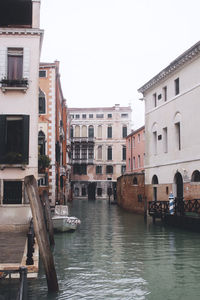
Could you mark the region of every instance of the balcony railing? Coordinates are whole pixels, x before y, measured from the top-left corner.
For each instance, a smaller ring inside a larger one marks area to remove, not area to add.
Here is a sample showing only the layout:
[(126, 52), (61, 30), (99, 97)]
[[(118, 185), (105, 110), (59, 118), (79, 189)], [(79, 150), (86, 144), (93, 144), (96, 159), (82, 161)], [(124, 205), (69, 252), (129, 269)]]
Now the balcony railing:
[(95, 138), (93, 137), (71, 137), (71, 141), (74, 142), (94, 142)]
[(11, 89), (17, 90), (17, 89), (26, 91), (28, 87), (28, 79), (23, 78), (21, 79), (9, 79), (3, 78), (5, 79), (1, 79), (1, 82), (0, 80), (2, 91), (6, 92), (4, 91)]

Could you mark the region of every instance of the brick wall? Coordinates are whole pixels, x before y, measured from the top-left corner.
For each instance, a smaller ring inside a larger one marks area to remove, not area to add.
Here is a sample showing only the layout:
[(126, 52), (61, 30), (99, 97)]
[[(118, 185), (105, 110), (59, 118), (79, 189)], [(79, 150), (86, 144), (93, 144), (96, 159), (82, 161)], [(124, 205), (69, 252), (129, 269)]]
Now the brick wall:
[[(126, 174), (118, 178), (117, 183), (117, 201), (119, 206), (129, 211), (142, 214), (144, 213), (145, 192), (144, 181), (144, 174), (142, 173), (133, 173), (131, 174)], [(137, 179), (137, 184), (136, 182)]]

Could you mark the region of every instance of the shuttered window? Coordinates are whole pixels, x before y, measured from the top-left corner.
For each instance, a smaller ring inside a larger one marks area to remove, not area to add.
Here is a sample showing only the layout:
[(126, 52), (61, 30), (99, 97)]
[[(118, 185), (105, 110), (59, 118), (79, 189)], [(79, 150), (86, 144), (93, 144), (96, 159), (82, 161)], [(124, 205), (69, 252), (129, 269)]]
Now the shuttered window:
[(23, 115), (21, 116), (17, 115), (0, 115), (0, 164), (28, 164), (29, 160), (29, 115)]

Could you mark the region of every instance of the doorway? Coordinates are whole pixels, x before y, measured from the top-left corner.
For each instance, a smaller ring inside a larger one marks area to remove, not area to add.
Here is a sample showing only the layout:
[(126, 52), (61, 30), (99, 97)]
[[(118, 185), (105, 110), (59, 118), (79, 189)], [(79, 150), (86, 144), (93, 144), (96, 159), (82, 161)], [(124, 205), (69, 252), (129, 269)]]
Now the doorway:
[(183, 179), (181, 173), (177, 172), (175, 175), (174, 180), (176, 192), (175, 190), (175, 196), (178, 198), (183, 198)]
[(96, 183), (94, 182), (92, 182), (88, 184), (88, 200), (95, 200), (96, 198), (95, 199), (96, 191)]

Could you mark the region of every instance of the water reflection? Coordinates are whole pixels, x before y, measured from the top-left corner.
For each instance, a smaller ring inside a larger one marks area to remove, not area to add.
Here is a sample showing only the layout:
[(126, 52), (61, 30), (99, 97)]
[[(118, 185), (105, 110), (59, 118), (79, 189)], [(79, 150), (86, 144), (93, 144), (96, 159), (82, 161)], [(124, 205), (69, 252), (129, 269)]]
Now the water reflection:
[(93, 201), (76, 200), (71, 208), (71, 213), (81, 219), (82, 223), (78, 230), (72, 234), (59, 234), (55, 235), (56, 246), (54, 250), (54, 254), (60, 290), (57, 295), (48, 295), (45, 276), (42, 267), (38, 279), (29, 283), (29, 299), (68, 299), (72, 300), (83, 299), (139, 299), (157, 300), (166, 299), (170, 300), (179, 299), (184, 300), (188, 299), (195, 300), (200, 298), (200, 243), (199, 234), (170, 228), (166, 228), (158, 224), (154, 226), (150, 220), (145, 223), (143, 217), (125, 212), (116, 206), (110, 206), (104, 201)]

